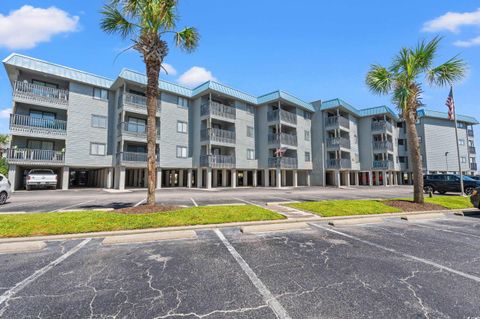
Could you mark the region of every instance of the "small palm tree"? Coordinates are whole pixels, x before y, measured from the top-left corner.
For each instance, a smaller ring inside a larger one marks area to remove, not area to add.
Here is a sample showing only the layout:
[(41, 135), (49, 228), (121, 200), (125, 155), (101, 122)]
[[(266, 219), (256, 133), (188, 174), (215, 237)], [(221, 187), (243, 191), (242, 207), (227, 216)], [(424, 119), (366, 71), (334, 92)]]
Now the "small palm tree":
[(124, 39), (130, 38), (133, 42), (132, 48), (140, 53), (146, 66), (147, 82), (146, 96), (147, 100), (147, 112), (148, 116), (147, 125), (148, 173), (148, 183), (147, 205), (155, 205), (156, 171), (156, 114), (158, 91), (158, 83), (163, 62), (168, 53), (168, 43), (163, 39), (167, 36), (172, 36), (176, 46), (187, 52), (191, 52), (197, 48), (199, 37), (197, 30), (191, 26), (178, 32), (175, 25), (178, 19), (177, 8), (177, 0), (112, 0), (103, 8), (102, 15), (101, 28), (108, 33), (117, 33)]
[(433, 66), (434, 61), (441, 38), (437, 37), (428, 42), (422, 41), (414, 48), (402, 48), (389, 67), (384, 67), (380, 65), (372, 65), (366, 77), (366, 84), (374, 94), (391, 94), (393, 103), (398, 107), (406, 123), (410, 156), (413, 166), (414, 192), (414, 203), (424, 203), (423, 186), (423, 172), (418, 135), (416, 130), (417, 110), (421, 105), (422, 84), (420, 78), (424, 77), (430, 85), (441, 87), (451, 85), (465, 76), (466, 70), (466, 63), (461, 59), (455, 57), (438, 66)]

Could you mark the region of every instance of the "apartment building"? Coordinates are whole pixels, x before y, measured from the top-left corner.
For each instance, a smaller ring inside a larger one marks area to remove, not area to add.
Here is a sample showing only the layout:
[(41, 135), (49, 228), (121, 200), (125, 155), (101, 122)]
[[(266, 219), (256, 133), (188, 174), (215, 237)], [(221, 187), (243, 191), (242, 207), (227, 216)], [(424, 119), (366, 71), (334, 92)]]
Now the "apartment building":
[[(315, 185), (332, 186), (367, 185), (395, 185), (411, 181), (405, 146), (405, 133), (397, 114), (385, 106), (359, 110), (341, 99), (308, 103), (280, 90), (257, 97), (213, 81), (207, 82), (194, 89), (190, 89), (160, 80), (157, 110), (157, 188), (172, 187), (291, 187)], [(147, 149), (146, 139), (147, 113), (145, 91), (147, 80), (144, 74), (124, 68), (115, 80), (18, 54), (11, 54), (3, 62), (12, 86), (12, 113), (10, 119), (11, 142), (6, 154), (9, 164), (9, 178), (16, 189), (23, 189), (28, 170), (35, 168), (48, 168), (57, 172), (59, 188), (86, 187), (114, 188), (118, 189), (146, 187), (146, 171)], [(438, 126), (453, 125), (439, 114), (425, 110), (419, 114), (419, 129), (422, 133), (426, 171), (442, 171), (436, 155), (444, 149), (433, 137)], [(476, 169), (472, 126), (478, 122), (470, 117), (460, 117), (459, 122), (464, 133), (465, 168)], [(454, 165), (449, 161), (450, 168), (443, 171), (453, 171)], [(455, 153), (448, 148), (452, 158)]]

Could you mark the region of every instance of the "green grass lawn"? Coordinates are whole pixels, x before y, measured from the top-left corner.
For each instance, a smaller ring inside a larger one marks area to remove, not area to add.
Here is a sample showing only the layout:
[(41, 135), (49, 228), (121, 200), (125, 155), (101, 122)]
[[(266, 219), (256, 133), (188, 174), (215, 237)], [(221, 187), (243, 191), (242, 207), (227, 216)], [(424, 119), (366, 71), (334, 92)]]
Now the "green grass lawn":
[(399, 209), (386, 205), (380, 201), (372, 200), (324, 200), (326, 201), (297, 203), (286, 205), (288, 206), (317, 214), (323, 217), (345, 216), (390, 213), (401, 212)]
[[(436, 204), (444, 207), (448, 209), (454, 209), (473, 208), (473, 206), (468, 197), (456, 196), (435, 196), (431, 198), (425, 196), (425, 202), (427, 203)], [(413, 200), (411, 199), (406, 199), (409, 200)]]
[(133, 215), (129, 215), (112, 212), (92, 211), (78, 212), (11, 215), (0, 215), (0, 237), (20, 237), (44, 235), (51, 235), (108, 231), (141, 229), (176, 226), (199, 225), (234, 222), (239, 222), (284, 219), (284, 216), (256, 206), (246, 205), (244, 206), (231, 206), (199, 207), (187, 208), (169, 212)]

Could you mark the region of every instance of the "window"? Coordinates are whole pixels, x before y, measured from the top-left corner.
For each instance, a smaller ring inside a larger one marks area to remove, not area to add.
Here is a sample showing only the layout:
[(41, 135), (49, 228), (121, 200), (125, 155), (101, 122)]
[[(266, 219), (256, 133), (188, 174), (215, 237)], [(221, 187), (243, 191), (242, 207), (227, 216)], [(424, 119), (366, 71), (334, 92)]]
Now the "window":
[(91, 120), (91, 126), (94, 128), (106, 128), (107, 126), (107, 117), (103, 116), (96, 115), (92, 115)]
[(254, 127), (250, 126), (247, 126), (247, 137), (254, 137)]
[(398, 145), (401, 146), (399, 145), (403, 146), (404, 144), (404, 140), (402, 139), (398, 139)]
[(30, 110), (29, 114), (31, 118), (39, 119), (52, 120), (52, 121), (56, 119), (56, 115), (55, 113), (47, 112), (42, 111)]
[(247, 104), (246, 107), (247, 114), (248, 113), (252, 115), (256, 114), (255, 113), (255, 107), (253, 105), (249, 104)]
[(32, 80), (32, 84), (40, 86), (42, 86), (50, 88), (58, 89), (58, 85), (56, 84), (50, 83), (43, 81), (36, 80)]
[(306, 130), (305, 131), (304, 135), (305, 133), (305, 141), (310, 141), (310, 131)]
[(177, 121), (177, 132), (180, 133), (187, 133), (188, 131), (188, 123), (183, 121)]
[(188, 108), (188, 99), (179, 96), (177, 102), (177, 104), (181, 107)]
[(27, 147), (28, 149), (41, 150), (54, 150), (54, 143), (50, 141), (32, 140), (28, 140), (27, 143)]
[(183, 146), (177, 146), (176, 150), (176, 154), (177, 158), (187, 158), (187, 147)]
[(90, 154), (93, 155), (102, 156), (106, 155), (106, 145), (103, 143), (91, 143), (90, 146)]
[(310, 162), (311, 160), (310, 152), (305, 152), (305, 162)]
[(465, 145), (465, 140), (463, 139), (459, 139), (459, 145)]
[(147, 123), (145, 119), (140, 119), (131, 117), (131, 118), (128, 119), (127, 125), (127, 129), (129, 132), (146, 133), (146, 125)]
[(98, 88), (94, 88), (93, 91), (93, 96), (95, 99), (108, 100), (108, 91), (105, 89)]
[(312, 114), (309, 112), (305, 110), (303, 110), (303, 116), (305, 120), (310, 120), (312, 118)]
[(254, 160), (255, 158), (255, 153), (253, 149), (247, 149), (247, 160)]
[(467, 163), (467, 158), (465, 157), (461, 157), (461, 163)]
[(397, 128), (402, 128), (403, 126), (403, 122), (397, 122)]

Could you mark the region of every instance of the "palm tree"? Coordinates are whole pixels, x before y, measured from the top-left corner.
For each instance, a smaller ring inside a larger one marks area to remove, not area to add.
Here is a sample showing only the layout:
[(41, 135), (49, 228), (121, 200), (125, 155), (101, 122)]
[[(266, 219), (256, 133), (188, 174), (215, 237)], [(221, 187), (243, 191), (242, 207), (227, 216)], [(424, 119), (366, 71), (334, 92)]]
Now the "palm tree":
[(461, 59), (454, 57), (439, 66), (432, 66), (436, 57), (439, 43), (442, 38), (436, 37), (428, 42), (422, 41), (414, 48), (402, 48), (388, 68), (377, 64), (372, 65), (366, 77), (366, 84), (373, 93), (381, 95), (391, 94), (393, 103), (397, 106), (406, 123), (410, 156), (413, 166), (414, 192), (414, 203), (424, 203), (423, 186), (423, 172), (418, 135), (416, 130), (417, 110), (421, 105), (422, 84), (420, 79), (425, 78), (430, 85), (441, 87), (451, 85), (465, 76), (466, 70), (466, 63)]
[(178, 19), (177, 8), (177, 0), (110, 0), (109, 4), (105, 5), (102, 12), (101, 28), (108, 33), (117, 33), (124, 39), (131, 38), (133, 43), (131, 47), (140, 53), (146, 66), (147, 82), (146, 92), (148, 121), (147, 119), (148, 179), (147, 205), (155, 205), (156, 171), (156, 114), (158, 91), (158, 83), (163, 62), (168, 53), (168, 43), (163, 39), (171, 35), (176, 46), (187, 52), (192, 52), (198, 46), (199, 34), (195, 28), (190, 27), (177, 31), (176, 24)]

